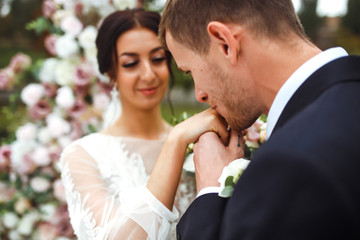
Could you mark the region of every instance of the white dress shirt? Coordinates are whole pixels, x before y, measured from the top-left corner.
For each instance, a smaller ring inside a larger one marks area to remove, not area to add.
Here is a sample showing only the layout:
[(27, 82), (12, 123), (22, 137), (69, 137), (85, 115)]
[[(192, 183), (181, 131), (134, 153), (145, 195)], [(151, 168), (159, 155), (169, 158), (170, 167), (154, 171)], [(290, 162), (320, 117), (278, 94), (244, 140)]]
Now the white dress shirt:
[[(270, 139), (269, 138), (280, 116), (286, 105), (297, 90), (311, 75), (323, 66), (332, 61), (336, 59), (341, 57), (348, 56), (348, 53), (344, 49), (340, 47), (331, 48), (318, 54), (310, 59), (297, 69), (283, 85), (280, 89), (275, 98), (270, 108), (267, 120), (266, 135), (266, 139)], [(206, 187), (199, 191), (197, 197), (209, 193), (219, 193), (219, 187)]]

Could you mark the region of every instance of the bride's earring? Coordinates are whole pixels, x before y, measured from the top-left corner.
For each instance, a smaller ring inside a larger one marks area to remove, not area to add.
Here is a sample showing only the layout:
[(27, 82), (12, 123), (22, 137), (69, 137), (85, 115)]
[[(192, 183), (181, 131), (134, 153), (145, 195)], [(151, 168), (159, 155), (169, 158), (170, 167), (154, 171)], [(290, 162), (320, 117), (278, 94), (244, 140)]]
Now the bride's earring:
[(103, 114), (103, 130), (111, 125), (120, 117), (122, 110), (119, 94), (118, 89), (117, 91), (116, 83), (115, 83), (112, 90), (111, 91), (110, 96), (111, 94), (111, 100), (109, 105)]

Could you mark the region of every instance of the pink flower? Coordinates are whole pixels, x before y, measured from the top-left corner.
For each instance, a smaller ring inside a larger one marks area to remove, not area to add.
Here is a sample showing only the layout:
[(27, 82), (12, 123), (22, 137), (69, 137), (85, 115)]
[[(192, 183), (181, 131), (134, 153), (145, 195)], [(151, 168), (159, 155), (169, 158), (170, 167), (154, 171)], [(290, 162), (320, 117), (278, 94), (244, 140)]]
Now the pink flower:
[(32, 119), (36, 120), (40, 120), (45, 119), (48, 114), (52, 111), (51, 107), (48, 101), (41, 99), (34, 105), (29, 109), (29, 114)]
[(50, 54), (55, 56), (56, 54), (57, 56), (56, 48), (55, 50), (55, 45), (57, 38), (57, 36), (55, 35), (50, 35), (46, 36), (46, 37), (44, 41), (44, 44), (46, 49)]
[(77, 66), (74, 73), (74, 81), (75, 85), (80, 86), (87, 86), (91, 83), (92, 73), (92, 69), (89, 65), (83, 64), (84, 65)]
[(31, 59), (29, 56), (22, 53), (17, 53), (17, 54), (13, 56), (10, 62), (9, 67), (16, 73), (17, 73), (27, 68), (31, 65)]
[(41, 168), (41, 174), (43, 174), (50, 177), (54, 177), (56, 173), (55, 172), (54, 168), (52, 166), (49, 166)]
[(82, 3), (78, 2), (76, 3), (75, 4), (74, 9), (75, 15), (79, 16), (82, 15), (83, 9), (84, 7)]
[(74, 238), (74, 232), (71, 225), (70, 226), (70, 221), (69, 214), (67, 209), (67, 205), (64, 203), (65, 204), (61, 204), (57, 209), (54, 218), (53, 224), (55, 225), (56, 233), (58, 236), (62, 236), (72, 238)]
[(59, 200), (63, 202), (65, 202), (66, 201), (65, 196), (65, 189), (63, 184), (61, 180), (62, 179), (58, 179), (53, 183), (54, 195), (58, 200)]
[(59, 160), (62, 150), (59, 146), (55, 145), (53, 145), (49, 147), (50, 157), (52, 161), (53, 162), (57, 162)]
[(80, 121), (72, 121), (71, 124), (71, 128), (72, 130), (70, 136), (72, 140), (74, 140), (79, 138), (83, 136), (84, 134), (83, 130), (82, 129), (82, 123), (81, 125)]
[(58, 88), (56, 84), (48, 83), (42, 83), (43, 87), (44, 85), (45, 91), (45, 96), (47, 96), (51, 98), (54, 98), (56, 96)]
[(0, 71), (0, 90), (5, 90), (10, 88), (14, 81), (15, 80), (15, 76), (13, 70), (9, 67), (6, 68), (1, 70)]
[(6, 171), (9, 167), (11, 163), (10, 156), (11, 158), (11, 146), (9, 145), (4, 145), (0, 147), (0, 170), (2, 171)]
[(51, 0), (45, 0), (44, 2), (43, 0), (42, 7), (42, 11), (44, 16), (48, 18), (50, 18), (57, 9), (57, 6), (55, 2)]
[(37, 166), (36, 165), (33, 161), (30, 155), (30, 153), (28, 153), (23, 156), (21, 164), (17, 165), (15, 169), (16, 172), (22, 175), (27, 175), (33, 173)]
[(88, 93), (89, 90), (89, 86), (85, 86), (75, 85), (74, 87), (74, 91), (76, 96), (84, 98)]
[(248, 127), (247, 141), (254, 142), (258, 142), (260, 137), (260, 128), (263, 123), (262, 121), (258, 120), (249, 128)]
[(78, 118), (84, 114), (86, 112), (87, 106), (84, 100), (80, 99), (77, 99), (74, 104), (70, 109), (68, 115), (74, 118)]
[(0, 182), (0, 203), (5, 203), (10, 201), (14, 195), (16, 191), (15, 191), (14, 187), (8, 185), (2, 182)]
[(57, 236), (56, 231), (56, 230), (52, 224), (48, 222), (42, 222), (38, 224), (36, 228), (37, 230), (37, 239), (42, 240), (52, 239), (56, 239)]

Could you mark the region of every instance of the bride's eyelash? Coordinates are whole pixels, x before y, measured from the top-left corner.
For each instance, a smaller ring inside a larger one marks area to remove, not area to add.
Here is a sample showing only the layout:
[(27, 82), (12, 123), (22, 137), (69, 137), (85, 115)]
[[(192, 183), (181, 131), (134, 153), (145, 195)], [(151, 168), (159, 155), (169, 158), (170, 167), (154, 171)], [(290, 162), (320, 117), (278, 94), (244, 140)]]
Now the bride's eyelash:
[(153, 58), (152, 61), (156, 63), (159, 63), (164, 61), (165, 59), (165, 57), (155, 57), (157, 58)]
[(122, 64), (122, 67), (126, 68), (130, 68), (136, 66), (138, 63), (138, 61), (135, 61), (130, 63), (124, 64)]

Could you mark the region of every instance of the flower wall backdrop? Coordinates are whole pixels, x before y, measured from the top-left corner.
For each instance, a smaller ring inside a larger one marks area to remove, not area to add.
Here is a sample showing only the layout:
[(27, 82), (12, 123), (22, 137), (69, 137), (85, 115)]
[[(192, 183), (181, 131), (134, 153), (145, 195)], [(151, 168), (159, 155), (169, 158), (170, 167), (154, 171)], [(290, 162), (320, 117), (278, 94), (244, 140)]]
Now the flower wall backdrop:
[[(35, 62), (27, 55), (20, 53), (14, 56), (7, 67), (0, 70), (0, 90), (10, 90), (19, 85), (23, 85), (20, 95), (21, 100), (26, 106), (27, 112), (25, 124), (16, 129), (16, 139), (9, 144), (0, 146), (0, 239), (74, 239), (73, 231), (70, 225), (60, 174), (57, 165), (62, 149), (76, 139), (101, 128), (102, 119), (101, 114), (108, 104), (110, 87), (107, 78), (99, 73), (96, 58), (96, 51), (95, 40), (97, 33), (97, 28), (102, 19), (110, 13), (118, 9), (132, 8), (140, 4), (134, 0), (44, 0), (42, 4), (42, 16), (31, 22), (26, 27), (39, 33), (46, 34), (44, 45), (51, 57)], [(28, 75), (32, 82), (26, 85)]]

